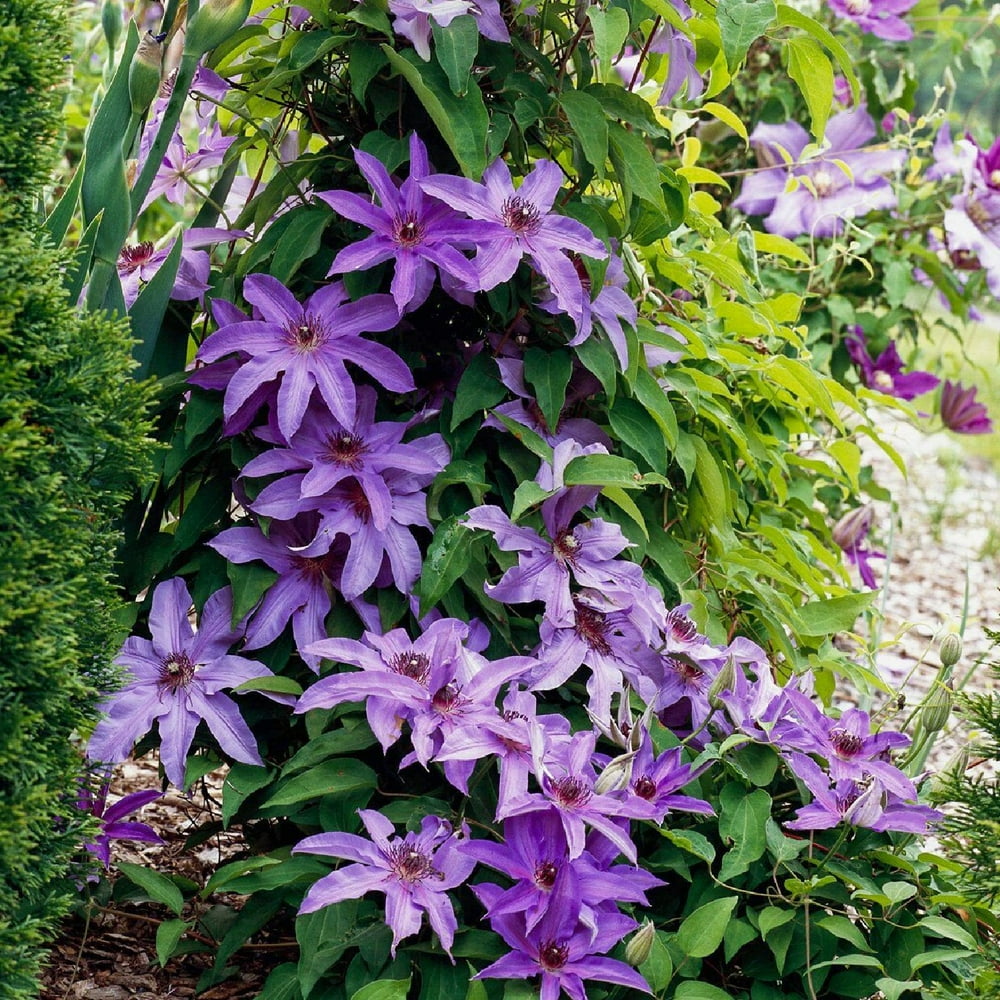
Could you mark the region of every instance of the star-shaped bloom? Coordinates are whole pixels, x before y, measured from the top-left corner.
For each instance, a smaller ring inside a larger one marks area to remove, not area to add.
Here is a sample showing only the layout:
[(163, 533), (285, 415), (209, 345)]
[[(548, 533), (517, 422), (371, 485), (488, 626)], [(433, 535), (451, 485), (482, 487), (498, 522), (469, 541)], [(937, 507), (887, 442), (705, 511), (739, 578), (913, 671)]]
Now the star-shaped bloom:
[(904, 365), (894, 341), (890, 341), (876, 359), (872, 359), (867, 347), (866, 338), (861, 326), (856, 326), (844, 337), (844, 343), (849, 355), (857, 368), (860, 377), (866, 386), (900, 399), (911, 400), (936, 387), (941, 380), (929, 372), (918, 371), (904, 372)]
[(478, 284), (476, 268), (460, 249), (463, 244), (473, 245), (477, 240), (490, 238), (494, 227), (462, 218), (451, 206), (424, 193), (419, 183), (431, 174), (425, 146), (414, 132), (410, 138), (410, 174), (400, 185), (394, 182), (382, 164), (374, 156), (356, 149), (354, 155), (359, 169), (378, 198), (378, 204), (349, 191), (320, 192), (316, 195), (339, 214), (372, 230), (370, 236), (341, 250), (332, 263), (329, 274), (361, 271), (388, 260), (396, 261), (390, 292), (400, 312), (416, 309), (426, 300), (433, 286), (436, 267), (447, 280), (444, 287), (473, 292)]
[(198, 361), (211, 362), (240, 351), (249, 357), (229, 380), (224, 399), (224, 416), (227, 424), (239, 418), (241, 410), (261, 387), (280, 379), (277, 397), (277, 419), (281, 433), (288, 441), (300, 426), (315, 388), (335, 418), (347, 428), (353, 427), (357, 407), (356, 388), (344, 365), (348, 361), (359, 366), (391, 392), (406, 392), (415, 388), (410, 370), (397, 354), (384, 345), (364, 339), (361, 333), (386, 331), (398, 323), (398, 311), (390, 295), (370, 295), (352, 303), (341, 281), (322, 287), (301, 304), (284, 285), (270, 275), (252, 274), (245, 281), (243, 295), (262, 317), (226, 324), (206, 339), (198, 353)]
[(84, 844), (85, 849), (96, 857), (107, 869), (110, 865), (111, 840), (125, 840), (160, 844), (164, 841), (148, 824), (123, 819), (144, 806), (161, 797), (163, 793), (156, 789), (149, 789), (126, 794), (110, 805), (107, 804), (109, 785), (106, 780), (101, 782), (96, 794), (89, 786), (82, 786), (77, 801), (78, 808), (100, 819), (100, 827), (93, 840)]
[(563, 181), (562, 171), (554, 161), (540, 160), (515, 191), (509, 167), (498, 158), (484, 171), (482, 184), (456, 176), (434, 175), (419, 182), (425, 191), (466, 213), (470, 218), (495, 223), (494, 236), (480, 244), (476, 260), (481, 288), (488, 290), (510, 279), (525, 255), (547, 280), (559, 306), (580, 328), (589, 304), (589, 295), (569, 254), (575, 253), (598, 259), (608, 257), (607, 248), (581, 222), (553, 213), (552, 208)]
[(419, 832), (396, 836), (393, 824), (375, 810), (359, 810), (359, 815), (371, 839), (348, 833), (323, 833), (305, 838), (293, 848), (293, 853), (321, 854), (354, 862), (335, 871), (316, 882), (307, 893), (298, 912), (310, 913), (343, 900), (360, 898), (369, 892), (380, 892), (386, 895), (386, 922), (393, 930), (392, 957), (400, 941), (419, 932), (424, 913), (449, 957), (457, 922), (447, 891), (465, 882), (475, 866), (475, 860), (460, 849), (467, 836), (465, 829), (455, 832), (447, 821), (434, 816), (424, 816)]
[(178, 787), (183, 787), (186, 759), (199, 722), (204, 721), (224, 752), (236, 760), (248, 764), (262, 765), (254, 736), (234, 702), (221, 690), (273, 674), (264, 664), (227, 653), (241, 633), (232, 627), (232, 593), (229, 587), (214, 593), (204, 605), (199, 628), (196, 632), (187, 617), (192, 601), (185, 581), (175, 577), (155, 587), (149, 619), (150, 639), (134, 636), (128, 638), (115, 662), (126, 668), (130, 676), (126, 684), (101, 704), (106, 714), (94, 730), (87, 751), (90, 758), (114, 764), (126, 759), (137, 741), (151, 730), (153, 722), (158, 722), (161, 744), (161, 760), (169, 780)]
[[(616, 911), (605, 910), (596, 932), (575, 917), (572, 895), (573, 887), (570, 880), (558, 879), (559, 889), (542, 919), (529, 930), (524, 912), (500, 914), (491, 919), (491, 926), (513, 950), (477, 974), (476, 978), (525, 979), (540, 976), (540, 1000), (556, 1000), (563, 991), (573, 1000), (587, 1000), (585, 985), (588, 981), (605, 982), (651, 993), (645, 979), (627, 963), (603, 955), (635, 927), (635, 920)], [(491, 905), (495, 894), (482, 885), (480, 895), (485, 905)]]

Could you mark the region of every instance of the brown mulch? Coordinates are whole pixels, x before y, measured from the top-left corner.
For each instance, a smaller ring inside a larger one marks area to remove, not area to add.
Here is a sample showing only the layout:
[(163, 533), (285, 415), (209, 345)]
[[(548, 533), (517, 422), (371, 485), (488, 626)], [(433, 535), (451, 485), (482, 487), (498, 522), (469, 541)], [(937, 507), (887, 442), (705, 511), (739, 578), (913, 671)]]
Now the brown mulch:
[[(195, 997), (198, 982), (213, 963), (212, 937), (200, 925), (183, 939), (183, 948), (205, 948), (196, 952), (175, 955), (162, 969), (156, 955), (156, 932), (162, 921), (175, 918), (164, 906), (153, 903), (111, 898), (107, 903), (92, 906), (89, 924), (82, 912), (69, 917), (64, 923), (42, 977), (41, 1000), (157, 1000)], [(187, 846), (187, 841), (202, 825), (217, 820), (224, 771), (210, 774), (189, 798), (171, 790), (130, 818), (149, 824), (164, 840), (162, 845), (123, 841), (112, 843), (112, 880), (117, 860), (142, 864), (169, 875), (180, 875), (202, 887), (218, 866), (246, 851), (240, 830), (218, 832), (195, 847)], [(273, 967), (299, 957), (291, 919), (283, 927), (269, 928), (255, 936), (228, 961), (236, 969), (230, 977), (197, 995), (206, 1000), (233, 1000), (257, 996)], [(156, 763), (151, 758), (127, 762), (117, 769), (109, 801), (128, 793), (160, 786)], [(198, 919), (220, 905), (240, 909), (245, 898), (226, 893), (202, 901), (197, 895), (186, 903), (183, 919)]]

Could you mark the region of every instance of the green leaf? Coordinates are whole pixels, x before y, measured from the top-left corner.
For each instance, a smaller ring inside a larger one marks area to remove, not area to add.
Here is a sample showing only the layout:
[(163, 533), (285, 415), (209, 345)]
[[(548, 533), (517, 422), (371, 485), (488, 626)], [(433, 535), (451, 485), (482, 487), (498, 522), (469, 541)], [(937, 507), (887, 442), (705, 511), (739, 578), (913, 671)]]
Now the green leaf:
[(299, 986), (297, 965), (290, 963), (284, 963), (271, 971), (257, 1000), (301, 1000), (302, 995)]
[(926, 952), (913, 956), (910, 961), (910, 970), (913, 974), (927, 965), (942, 965), (949, 962), (970, 957), (975, 954), (974, 950), (955, 948), (943, 948), (939, 949), (931, 949)]
[(615, 485), (625, 489), (636, 489), (642, 487), (642, 476), (633, 462), (620, 456), (601, 454), (577, 456), (568, 463), (564, 472), (564, 482), (566, 486), (577, 485), (593, 485), (603, 487)]
[(673, 830), (661, 827), (658, 832), (663, 837), (682, 850), (695, 856), (710, 865), (714, 860), (716, 855), (715, 846), (703, 835), (693, 830)]
[(610, 7), (603, 9), (595, 4), (587, 8), (587, 16), (592, 25), (594, 50), (597, 57), (602, 79), (608, 77), (612, 64), (621, 52), (630, 28), (629, 16), (626, 10), (618, 7)]
[(362, 762), (348, 758), (339, 758), (324, 762), (304, 773), (280, 783), (274, 794), (262, 803), (262, 808), (282, 807), (329, 795), (341, 795), (361, 789), (375, 788), (377, 779), (374, 771)]
[(118, 862), (116, 866), (129, 880), (144, 890), (149, 898), (168, 907), (178, 917), (184, 908), (184, 901), (180, 889), (168, 877), (157, 871), (140, 865), (124, 862)]
[(648, 541), (649, 534), (642, 511), (623, 487), (608, 485), (601, 490), (602, 495), (619, 508), (633, 521), (645, 537)]
[(817, 925), (836, 937), (848, 942), (859, 951), (872, 953), (873, 949), (855, 923), (845, 916), (834, 914), (823, 916), (816, 921)]
[(43, 228), (55, 245), (59, 246), (63, 244), (68, 230), (76, 211), (79, 202), (85, 167), (85, 162), (81, 161), (78, 165), (72, 179), (64, 191), (58, 202), (44, 222)]
[(411, 49), (399, 54), (387, 45), (381, 45), (382, 50), (394, 69), (406, 79), (450, 148), (464, 174), (471, 179), (479, 181), (486, 165), (486, 141), (489, 128), (489, 117), (479, 87), (472, 87), (461, 99), (452, 93), (444, 72), (435, 63), (425, 63)]
[(183, 248), (182, 238), (178, 235), (165, 261), (139, 293), (129, 312), (133, 333), (137, 340), (132, 352), (138, 364), (134, 374), (137, 381), (152, 376), (160, 377), (182, 369), (187, 359), (187, 336), (175, 336), (163, 323), (179, 267)]
[(266, 675), (261, 677), (248, 679), (232, 689), (236, 693), (257, 691), (291, 695), (297, 697), (301, 695), (303, 690), (300, 684), (291, 677), (276, 675)]
[(565, 400), (566, 389), (572, 372), (572, 358), (567, 350), (545, 351), (533, 347), (526, 352), (524, 358), (524, 380), (534, 389), (536, 398), (547, 426), (551, 431), (555, 431), (558, 426), (561, 413)]
[(688, 956), (697, 958), (709, 956), (721, 945), (726, 927), (738, 902), (738, 896), (727, 896), (707, 903), (699, 907), (685, 918), (677, 931), (676, 944), (682, 953)]
[(431, 17), (431, 24), (434, 41), (434, 54), (439, 64), (445, 70), (453, 95), (464, 97), (469, 89), (471, 68), (478, 52), (479, 40), (479, 32), (477, 22), (471, 14), (464, 14), (453, 18), (445, 28)]
[(526, 511), (540, 503), (552, 495), (551, 491), (546, 490), (533, 480), (527, 480), (520, 482), (515, 490), (510, 516), (513, 521), (518, 520)]
[(732, 72), (742, 63), (751, 44), (765, 32), (776, 19), (777, 9), (773, 0), (719, 0), (716, 11), (721, 36), (723, 51), (729, 68)]
[(507, 390), (500, 381), (498, 369), (495, 361), (487, 352), (481, 352), (474, 357), (466, 367), (458, 383), (452, 408), (451, 429), (456, 429), (462, 422), (475, 414), (479, 414), (500, 402), (506, 396)]
[(617, 363), (610, 344), (595, 337), (591, 337), (574, 347), (576, 354), (580, 361), (600, 382), (610, 403), (614, 401), (617, 382)]
[(157, 928), (155, 942), (156, 954), (161, 967), (165, 967), (168, 961), (173, 955), (184, 934), (189, 930), (191, 925), (186, 921), (180, 919), (164, 920)]
[(854, 61), (848, 50), (824, 25), (793, 7), (785, 3), (779, 3), (776, 10), (778, 24), (782, 26), (793, 26), (806, 32), (827, 48), (837, 61), (838, 66), (850, 85), (854, 102), (859, 102), (861, 95), (860, 84), (854, 69)]
[(469, 529), (455, 516), (451, 516), (437, 526), (423, 565), (419, 582), (420, 614), (425, 615), (433, 608), (461, 577), (470, 564), (473, 548)]
[(809, 602), (796, 610), (793, 626), (800, 634), (808, 636), (828, 636), (851, 629), (859, 616), (869, 607), (876, 596), (874, 591)]
[(666, 987), (673, 975), (673, 966), (669, 949), (666, 942), (670, 937), (665, 931), (657, 931), (653, 939), (649, 957), (639, 967), (639, 972), (646, 980), (653, 991), (657, 994)]
[(653, 471), (662, 473), (666, 471), (667, 461), (666, 447), (660, 426), (643, 406), (633, 399), (619, 397), (609, 411), (609, 419), (612, 430), (619, 439), (643, 457)]
[(276, 775), (267, 768), (249, 764), (237, 763), (231, 767), (223, 785), (222, 821), (224, 827), (228, 827), (229, 823), (244, 801), (253, 793), (268, 785)]
[(300, 947), (300, 957), (298, 967), (298, 976), (303, 996), (307, 998), (319, 979), (341, 956), (346, 949), (348, 936), (355, 926), (355, 919), (358, 905), (356, 900), (347, 900), (298, 917), (295, 924), (297, 941)]
[(875, 984), (884, 995), (886, 1000), (899, 1000), (903, 993), (910, 991), (917, 992), (921, 990), (923, 986), (922, 982), (918, 980), (910, 980), (902, 981), (884, 977), (877, 980)]
[(502, 423), (512, 436), (536, 456), (551, 464), (553, 460), (553, 448), (540, 435), (530, 428), (498, 412), (493, 411), (493, 416)]
[(643, 139), (637, 133), (628, 131), (614, 121), (608, 124), (610, 157), (618, 179), (626, 193), (626, 200), (631, 201), (631, 196), (637, 196), (658, 208), (665, 209), (660, 174), (652, 153)]
[(673, 995), (674, 1000), (732, 1000), (731, 995), (722, 989), (710, 984), (692, 980), (685, 980), (679, 984)]
[(971, 948), (977, 948), (977, 942), (971, 933), (962, 926), (940, 915), (927, 915), (920, 920), (918, 926), (925, 929), (938, 936), (952, 940)]
[(725, 786), (721, 795), (721, 807), (719, 811), (719, 832), (723, 838), (733, 842), (733, 846), (724, 856), (719, 874), (720, 880), (725, 881), (748, 870), (749, 866), (763, 855), (766, 849), (766, 820), (770, 816), (771, 798), (761, 789), (756, 789), (748, 795), (742, 783), (733, 781)]
[(276, 278), (284, 284), (289, 284), (300, 268), (303, 262), (314, 256), (320, 248), (323, 232), (332, 219), (330, 210), (326, 206), (309, 206), (296, 208), (289, 212), (284, 231), (276, 243), (267, 273)]
[(608, 154), (608, 124), (603, 107), (598, 100), (584, 92), (568, 90), (559, 98), (575, 139), (579, 141), (585, 158), (594, 167), (598, 177), (602, 179)]
[[(406, 979), (394, 980), (380, 980), (367, 984), (353, 994), (350, 1000), (406, 1000), (411, 982), (411, 977)], [(473, 20), (470, 16), (469, 20)]]
[(278, 578), (278, 574), (273, 570), (262, 563), (254, 561), (246, 563), (227, 563), (227, 575), (232, 587), (233, 599), (232, 623), (234, 627), (245, 618), (258, 603)]
[(678, 426), (676, 414), (662, 387), (644, 366), (637, 373), (633, 387), (636, 397), (659, 427), (668, 449), (673, 450), (678, 445)]
[(793, 36), (785, 39), (786, 67), (789, 75), (798, 86), (806, 102), (811, 118), (810, 130), (818, 142), (822, 140), (833, 101), (834, 85), (834, 71), (829, 59), (817, 41), (810, 37)]
[[(360, 721), (351, 728), (341, 728), (312, 737), (282, 768), (282, 776), (286, 777), (296, 772), (312, 766), (333, 756), (356, 753), (376, 744), (376, 738), (367, 723)], [(342, 721), (359, 721), (354, 718)]]

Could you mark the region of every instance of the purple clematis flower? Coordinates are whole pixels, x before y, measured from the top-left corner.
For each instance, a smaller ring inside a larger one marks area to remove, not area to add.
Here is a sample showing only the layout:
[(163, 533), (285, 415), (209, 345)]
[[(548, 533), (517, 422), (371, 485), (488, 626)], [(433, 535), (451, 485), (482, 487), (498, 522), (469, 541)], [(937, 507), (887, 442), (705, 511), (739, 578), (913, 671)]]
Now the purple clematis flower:
[(447, 821), (434, 816), (424, 816), (419, 832), (396, 836), (393, 824), (375, 810), (359, 810), (359, 814), (371, 840), (349, 833), (323, 833), (305, 838), (293, 848), (293, 853), (321, 854), (354, 862), (322, 878), (309, 889), (300, 908), (299, 913), (310, 913), (346, 899), (357, 899), (371, 891), (384, 893), (386, 897), (386, 922), (393, 930), (392, 957), (400, 941), (419, 932), (424, 913), (449, 957), (457, 922), (447, 891), (466, 882), (476, 862), (461, 849), (468, 835), (465, 827), (456, 833)]
[(906, 801), (886, 790), (877, 778), (867, 775), (862, 780), (844, 779), (835, 782), (810, 758), (799, 756), (794, 763), (794, 771), (814, 796), (813, 802), (799, 809), (794, 820), (784, 824), (788, 829), (799, 830), (830, 829), (842, 823), (874, 830), (926, 834), (942, 816), (940, 812), (912, 801)]
[(863, 329), (857, 325), (844, 337), (844, 343), (849, 355), (857, 368), (861, 379), (866, 386), (903, 400), (911, 400), (935, 388), (941, 381), (931, 373), (921, 371), (903, 372), (904, 365), (894, 341), (889, 341), (888, 345), (874, 361), (868, 351), (866, 339)]
[[(275, 641), (291, 620), (297, 652), (313, 670), (318, 672), (320, 657), (305, 651), (307, 646), (326, 637), (325, 621), (334, 603), (334, 591), (338, 589), (345, 556), (342, 551), (332, 550), (312, 556), (302, 556), (298, 550), (315, 535), (315, 517), (307, 517), (308, 528), (299, 523), (285, 524), (275, 521), (270, 524), (267, 536), (257, 525), (237, 526), (223, 531), (207, 544), (233, 563), (240, 564), (260, 560), (279, 575), (252, 614), (246, 630), (245, 649), (260, 649)], [(377, 609), (358, 599), (349, 601), (367, 628), (378, 628), (379, 617)]]
[(387, 260), (396, 261), (390, 292), (400, 312), (416, 309), (426, 301), (434, 282), (435, 268), (441, 272), (445, 289), (472, 291), (478, 286), (477, 272), (471, 261), (462, 254), (460, 246), (491, 237), (494, 226), (464, 219), (450, 206), (425, 194), (419, 183), (431, 174), (425, 146), (414, 132), (410, 138), (410, 173), (406, 180), (397, 185), (377, 158), (360, 150), (353, 151), (359, 169), (379, 199), (379, 206), (353, 192), (341, 191), (320, 192), (316, 195), (339, 214), (372, 230), (372, 235), (340, 251), (332, 263), (329, 275), (364, 270)]
[[(524, 912), (497, 915), (491, 919), (491, 926), (513, 950), (477, 974), (474, 978), (526, 979), (540, 976), (540, 1000), (556, 1000), (563, 991), (573, 1000), (587, 1000), (585, 983), (589, 981), (607, 982), (648, 993), (652, 992), (645, 980), (636, 970), (623, 962), (603, 956), (635, 926), (635, 920), (620, 913), (605, 911), (596, 932), (574, 917), (573, 885), (566, 879), (558, 879), (558, 888), (543, 918), (529, 930)], [(480, 886), (480, 896), (485, 905), (490, 906), (499, 892), (490, 892), (486, 886)]]
[(892, 41), (906, 41), (913, 37), (913, 30), (899, 17), (915, 6), (918, 0), (828, 0), (830, 8), (837, 14), (856, 23), (862, 32), (872, 34), (879, 38)]
[(431, 19), (442, 27), (448, 27), (456, 17), (467, 14), (474, 16), (481, 35), (494, 41), (509, 42), (510, 36), (502, 16), (498, 0), (389, 0), (389, 11), (394, 16), (393, 29), (395, 33), (408, 39), (425, 62), (430, 60), (430, 41), (432, 36)]
[(554, 161), (540, 160), (515, 191), (509, 167), (498, 158), (484, 172), (482, 185), (464, 178), (447, 175), (431, 176), (419, 182), (424, 191), (463, 211), (473, 219), (495, 224), (494, 236), (480, 244), (476, 260), (482, 290), (488, 290), (510, 279), (525, 254), (546, 280), (561, 310), (572, 318), (578, 328), (583, 324), (590, 298), (568, 253), (582, 254), (599, 260), (609, 256), (606, 247), (581, 222), (553, 213), (552, 207), (563, 182), (563, 173)]
[(945, 427), (957, 433), (974, 434), (991, 433), (993, 429), (991, 420), (984, 404), (975, 401), (977, 388), (973, 386), (965, 388), (959, 383), (946, 380), (942, 386), (940, 404), (940, 415)]
[(255, 738), (233, 701), (221, 691), (254, 679), (273, 675), (265, 665), (227, 652), (242, 633), (232, 627), (232, 591), (228, 587), (213, 594), (204, 605), (199, 629), (196, 633), (187, 616), (192, 603), (186, 583), (179, 577), (158, 584), (153, 594), (149, 623), (151, 640), (135, 636), (128, 638), (115, 662), (127, 668), (132, 677), (124, 687), (107, 698), (101, 707), (108, 714), (97, 724), (87, 748), (88, 757), (113, 764), (126, 759), (137, 741), (158, 722), (161, 741), (161, 760), (169, 781), (183, 788), (186, 759), (199, 722), (204, 720), (226, 754), (243, 763), (262, 765)]
[(350, 428), (316, 408), (289, 439), (287, 448), (275, 447), (250, 460), (242, 469), (242, 477), (261, 477), (284, 473), (281, 478), (265, 487), (251, 504), (252, 510), (264, 516), (290, 520), (305, 511), (329, 507), (331, 492), (349, 478), (355, 481), (366, 499), (371, 519), (377, 529), (384, 530), (391, 519), (392, 497), (385, 477), (389, 470), (408, 472), (428, 484), (441, 470), (440, 455), (445, 447), (440, 435), (431, 435), (411, 444), (402, 443), (402, 438), (409, 426), (407, 422), (375, 421), (376, 391), (363, 385), (357, 389), (356, 411)]
[[(803, 161), (799, 159), (811, 140), (809, 134), (795, 122), (757, 125), (750, 137), (762, 170), (748, 177), (733, 206), (748, 214), (765, 216), (764, 227), (769, 231), (789, 238), (804, 234), (819, 237), (833, 236), (843, 231), (843, 220), (896, 206), (896, 195), (887, 177), (902, 166), (906, 154), (900, 150), (863, 148), (876, 134), (875, 122), (863, 107), (840, 112), (830, 118), (826, 131), (827, 146), (819, 155)], [(798, 181), (794, 191), (785, 191), (790, 177)]]
[(832, 534), (834, 541), (840, 546), (848, 560), (857, 566), (864, 584), (872, 589), (879, 587), (869, 560), (876, 558), (885, 558), (884, 553), (869, 548), (865, 543), (871, 527), (873, 516), (873, 508), (867, 504), (846, 513), (834, 526)]
[(144, 790), (125, 795), (109, 806), (107, 802), (109, 787), (108, 781), (102, 781), (97, 792), (86, 786), (81, 787), (77, 802), (78, 808), (98, 818), (102, 823), (93, 840), (84, 844), (85, 849), (99, 860), (107, 870), (110, 866), (111, 840), (128, 840), (149, 843), (162, 844), (163, 840), (149, 825), (135, 821), (128, 821), (123, 818), (136, 812), (144, 806), (161, 797), (163, 793), (155, 789)]
[(631, 763), (631, 773), (628, 786), (629, 793), (649, 804), (649, 817), (661, 825), (668, 812), (675, 810), (714, 816), (714, 811), (710, 804), (700, 799), (677, 793), (711, 766), (710, 762), (698, 767), (682, 762), (682, 749), (678, 747), (671, 748), (656, 756), (651, 737), (647, 731)]
[(188, 178), (195, 173), (222, 165), (227, 149), (237, 140), (236, 136), (223, 136), (218, 123), (213, 121), (211, 128), (206, 127), (199, 135), (200, 145), (195, 152), (189, 153), (180, 134), (175, 132), (171, 139), (161, 165), (143, 203), (143, 210), (162, 194), (171, 203), (182, 205), (191, 187)]
[[(182, 235), (183, 246), (177, 273), (171, 295), (171, 299), (182, 300), (200, 299), (209, 288), (210, 257), (202, 248), (223, 242), (229, 242), (249, 235), (246, 231), (211, 228), (198, 228), (184, 231)], [(143, 285), (150, 281), (167, 259), (175, 244), (173, 240), (159, 250), (149, 241), (124, 246), (120, 252), (117, 267), (127, 309), (132, 307)]]
[(545, 604), (545, 616), (553, 626), (571, 626), (575, 617), (570, 584), (572, 579), (583, 586), (601, 590), (630, 591), (645, 584), (641, 569), (637, 564), (614, 558), (630, 545), (618, 526), (596, 518), (573, 528), (548, 516), (551, 508), (542, 511), (549, 541), (532, 529), (516, 526), (500, 508), (494, 505), (484, 505), (471, 510), (465, 521), (466, 526), (491, 531), (500, 550), (519, 552), (518, 564), (508, 570), (496, 585), (486, 585), (486, 593), (496, 600), (506, 603), (529, 603), (542, 600)]
[(270, 275), (252, 274), (245, 281), (243, 295), (263, 317), (224, 325), (204, 341), (196, 357), (208, 363), (241, 351), (250, 357), (229, 380), (223, 404), (226, 423), (239, 419), (240, 411), (254, 396), (255, 390), (280, 378), (277, 400), (278, 426), (287, 441), (299, 428), (315, 388), (335, 417), (347, 428), (353, 427), (357, 406), (355, 386), (345, 367), (346, 360), (360, 366), (391, 392), (406, 392), (415, 388), (409, 367), (390, 348), (361, 338), (360, 333), (388, 331), (398, 323), (398, 313), (390, 295), (371, 295), (352, 303), (341, 281), (317, 290), (303, 305), (282, 284)]

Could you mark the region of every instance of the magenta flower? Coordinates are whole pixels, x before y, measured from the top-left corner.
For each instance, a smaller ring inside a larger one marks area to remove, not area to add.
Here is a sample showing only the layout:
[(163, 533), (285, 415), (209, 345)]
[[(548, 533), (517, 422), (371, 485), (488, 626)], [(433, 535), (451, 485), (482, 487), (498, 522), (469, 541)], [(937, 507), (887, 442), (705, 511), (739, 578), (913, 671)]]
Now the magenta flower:
[(277, 279), (265, 274), (251, 274), (245, 281), (243, 295), (263, 317), (224, 325), (202, 343), (197, 360), (209, 362), (241, 352), (249, 356), (228, 382), (223, 403), (226, 424), (238, 419), (242, 408), (263, 385), (280, 379), (277, 400), (278, 427), (287, 441), (299, 428), (315, 388), (329, 410), (346, 427), (353, 428), (357, 404), (355, 385), (345, 367), (346, 360), (358, 365), (391, 392), (406, 392), (415, 388), (408, 366), (389, 347), (363, 339), (360, 333), (388, 331), (398, 323), (398, 313), (390, 295), (371, 295), (352, 303), (341, 281), (321, 288), (301, 305)]
[(569, 253), (582, 254), (599, 260), (609, 256), (605, 247), (581, 222), (553, 213), (552, 208), (563, 181), (563, 173), (554, 161), (540, 160), (515, 191), (509, 168), (498, 158), (484, 172), (482, 185), (457, 176), (434, 175), (419, 182), (424, 191), (466, 213), (470, 218), (495, 224), (494, 235), (480, 243), (476, 259), (481, 289), (488, 290), (510, 279), (514, 274), (523, 256), (527, 255), (537, 270), (546, 278), (560, 308), (580, 327), (590, 300)]
[(221, 165), (228, 149), (236, 140), (236, 136), (223, 136), (217, 122), (213, 122), (211, 129), (200, 134), (200, 146), (195, 152), (189, 153), (179, 132), (172, 136), (162, 163), (143, 203), (143, 210), (162, 194), (171, 203), (182, 205), (190, 188), (189, 179), (191, 175)]
[(940, 415), (945, 427), (957, 433), (972, 434), (980, 434), (991, 433), (993, 429), (991, 420), (984, 404), (975, 401), (977, 388), (973, 386), (965, 388), (959, 383), (946, 380), (941, 388)]
[(110, 763), (126, 760), (136, 742), (150, 731), (155, 720), (158, 724), (161, 741), (161, 760), (169, 781), (183, 788), (186, 758), (199, 723), (204, 721), (225, 753), (239, 762), (262, 765), (255, 738), (235, 704), (221, 689), (235, 687), (247, 681), (273, 675), (265, 665), (227, 652), (240, 636), (240, 630), (232, 628), (232, 593), (230, 587), (212, 594), (204, 606), (198, 631), (193, 628), (188, 616), (192, 601), (185, 581), (176, 577), (155, 587), (149, 619), (151, 639), (129, 636), (115, 662), (128, 669), (130, 680), (103, 702), (102, 709), (107, 713), (94, 730), (87, 749), (89, 758)]
[(478, 278), (475, 267), (460, 251), (460, 245), (489, 237), (493, 227), (462, 218), (452, 207), (425, 194), (419, 183), (431, 174), (425, 146), (414, 132), (410, 138), (410, 176), (400, 184), (393, 182), (385, 168), (376, 158), (360, 150), (353, 151), (358, 167), (378, 198), (378, 205), (352, 192), (342, 191), (321, 192), (316, 195), (339, 214), (372, 230), (372, 235), (341, 250), (332, 263), (329, 274), (360, 271), (390, 259), (396, 262), (390, 291), (400, 312), (416, 309), (426, 300), (433, 286), (436, 267), (447, 279), (444, 287), (470, 291), (477, 287)]
[(299, 913), (310, 913), (343, 900), (360, 898), (369, 892), (380, 892), (386, 895), (386, 922), (393, 930), (392, 957), (400, 941), (419, 932), (424, 913), (449, 957), (457, 922), (447, 891), (465, 882), (475, 866), (475, 860), (460, 850), (468, 835), (465, 829), (455, 832), (447, 821), (434, 816), (424, 816), (419, 833), (408, 832), (401, 838), (396, 836), (393, 824), (375, 810), (359, 810), (359, 814), (371, 840), (349, 833), (323, 833), (306, 838), (293, 848), (293, 853), (321, 854), (354, 862), (322, 878), (309, 889), (300, 908)]
[[(750, 137), (762, 170), (747, 177), (733, 206), (748, 214), (765, 216), (764, 227), (769, 231), (789, 238), (804, 234), (820, 237), (834, 236), (843, 231), (843, 220), (896, 206), (896, 195), (887, 177), (902, 166), (906, 154), (900, 150), (864, 148), (876, 134), (875, 122), (863, 107), (840, 112), (829, 119), (826, 131), (827, 148), (819, 155), (804, 161), (799, 159), (812, 137), (796, 122), (758, 125)], [(785, 191), (790, 176), (798, 181), (795, 191)], [(849, 171), (834, 161), (846, 164)]]
[(865, 334), (860, 326), (855, 326), (843, 340), (849, 355), (857, 368), (862, 381), (868, 387), (903, 400), (911, 400), (935, 388), (941, 381), (931, 373), (921, 371), (903, 372), (904, 364), (899, 355), (895, 342), (891, 341), (874, 361), (868, 351)]
[(909, 11), (916, 4), (918, 0), (829, 0), (829, 6), (835, 13), (856, 23), (862, 32), (872, 34), (879, 38), (892, 41), (906, 41), (913, 37), (913, 30), (898, 16)]
[(869, 504), (848, 512), (835, 525), (832, 533), (834, 541), (840, 546), (849, 562), (855, 564), (865, 585), (875, 590), (879, 587), (869, 560), (875, 558), (885, 558), (884, 553), (872, 549), (865, 543), (872, 524), (873, 510)]

